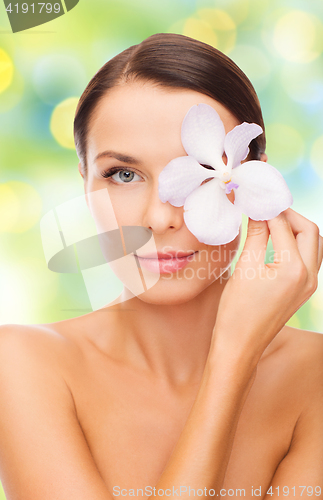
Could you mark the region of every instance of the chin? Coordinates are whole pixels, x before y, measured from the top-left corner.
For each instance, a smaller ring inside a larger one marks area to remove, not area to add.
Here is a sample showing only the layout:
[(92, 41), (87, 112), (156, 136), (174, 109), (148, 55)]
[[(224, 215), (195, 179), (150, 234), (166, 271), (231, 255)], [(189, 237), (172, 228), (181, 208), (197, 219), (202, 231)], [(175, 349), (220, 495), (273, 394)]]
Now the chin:
[[(170, 277), (170, 275), (160, 275), (158, 282), (146, 291), (135, 296), (140, 300), (148, 304), (161, 305), (178, 305), (186, 303), (192, 300), (202, 293), (212, 285), (216, 288), (221, 287), (224, 281), (226, 281), (230, 276), (230, 263), (225, 266), (220, 268), (212, 269), (212, 276), (216, 277), (212, 279), (198, 279), (196, 276), (192, 279), (185, 279), (185, 277), (175, 273)], [(208, 273), (206, 269), (204, 273)], [(124, 284), (127, 289), (126, 282)]]

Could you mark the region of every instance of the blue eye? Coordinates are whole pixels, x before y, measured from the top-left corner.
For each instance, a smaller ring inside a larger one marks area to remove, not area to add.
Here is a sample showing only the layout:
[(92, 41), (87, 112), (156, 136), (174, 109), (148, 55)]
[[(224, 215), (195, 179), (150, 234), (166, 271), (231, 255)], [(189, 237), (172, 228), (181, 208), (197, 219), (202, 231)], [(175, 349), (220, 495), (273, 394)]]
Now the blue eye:
[[(131, 180), (133, 180), (135, 173), (131, 171), (121, 170), (123, 171), (120, 171), (116, 174), (113, 175), (117, 175), (118, 179), (119, 180), (120, 180), (123, 182), (131, 182)], [(113, 179), (115, 180), (117, 181), (117, 179)], [(113, 178), (113, 176), (111, 177)]]
[(113, 179), (114, 182), (119, 183), (131, 183), (131, 182), (135, 177), (136, 176), (139, 178), (134, 180), (141, 180), (140, 176), (131, 170), (116, 168), (118, 167), (112, 167), (112, 168), (105, 171), (100, 175), (105, 178), (109, 178)]

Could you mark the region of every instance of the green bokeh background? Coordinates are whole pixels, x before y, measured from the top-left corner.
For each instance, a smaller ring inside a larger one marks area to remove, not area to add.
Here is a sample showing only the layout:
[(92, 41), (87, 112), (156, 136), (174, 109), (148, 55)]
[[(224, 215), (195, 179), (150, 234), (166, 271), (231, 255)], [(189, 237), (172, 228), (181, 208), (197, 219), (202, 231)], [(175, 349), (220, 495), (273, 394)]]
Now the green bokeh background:
[[(260, 98), (266, 126), (269, 162), (282, 172), (293, 194), (294, 200), (293, 208), (318, 224), (323, 231), (323, 0), (80, 0), (79, 4), (67, 14), (48, 23), (20, 33), (12, 34), (4, 6), (0, 3), (0, 323), (48, 323), (78, 316), (92, 310), (81, 274), (54, 274), (47, 269), (42, 247), (39, 222), (42, 216), (59, 204), (83, 194), (82, 180), (77, 170), (78, 160), (71, 141), (73, 109), (88, 81), (105, 62), (119, 52), (155, 33), (164, 32), (182, 33), (214, 45), (232, 58), (249, 76)], [(289, 322), (292, 326), (323, 332), (323, 287), (321, 282), (318, 290)]]

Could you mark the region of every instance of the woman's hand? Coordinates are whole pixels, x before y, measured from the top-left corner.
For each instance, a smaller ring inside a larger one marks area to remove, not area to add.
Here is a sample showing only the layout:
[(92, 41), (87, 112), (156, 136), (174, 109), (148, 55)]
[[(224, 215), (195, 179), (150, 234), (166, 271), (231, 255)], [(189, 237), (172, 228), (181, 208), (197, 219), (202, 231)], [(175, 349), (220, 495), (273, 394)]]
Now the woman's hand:
[[(289, 208), (270, 221), (256, 221), (249, 219), (247, 237), (243, 250), (232, 275), (228, 281), (221, 296), (212, 342), (239, 353), (247, 352), (259, 359), (265, 349), (293, 314), (313, 294), (317, 287), (317, 277), (323, 254), (323, 239), (320, 235), (317, 225)], [(274, 262), (266, 264), (264, 262), (269, 235), (270, 233), (274, 250)]]

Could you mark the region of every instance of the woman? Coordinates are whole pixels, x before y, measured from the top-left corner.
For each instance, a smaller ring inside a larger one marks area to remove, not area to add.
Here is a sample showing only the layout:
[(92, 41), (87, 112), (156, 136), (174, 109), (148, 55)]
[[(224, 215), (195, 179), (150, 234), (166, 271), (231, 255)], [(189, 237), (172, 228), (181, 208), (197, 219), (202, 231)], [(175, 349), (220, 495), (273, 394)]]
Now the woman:
[[(1, 389), (0, 436), (1, 478), (8, 500), (106, 500), (119, 497), (154, 495), (159, 497), (224, 496), (235, 498), (322, 497), (323, 479), (323, 336), (285, 326), (286, 322), (316, 289), (318, 271), (322, 260), (322, 239), (315, 224), (289, 208), (268, 222), (249, 220), (246, 242), (234, 274), (230, 278), (230, 263), (239, 246), (240, 234), (224, 248), (217, 247), (219, 259), (210, 258), (216, 247), (202, 243), (185, 227), (182, 208), (161, 201), (158, 194), (158, 175), (173, 158), (185, 155), (179, 131), (187, 111), (196, 104), (207, 104), (218, 112), (227, 133), (243, 121), (263, 125), (259, 102), (250, 82), (231, 60), (211, 47), (180, 35), (158, 34), (120, 54), (103, 66), (90, 82), (80, 100), (75, 119), (75, 138), (86, 195), (106, 188), (119, 226), (141, 226), (151, 230), (159, 253), (160, 276), (156, 284), (137, 296), (126, 290), (114, 304), (81, 317), (53, 324), (25, 326), (11, 325), (1, 326)], [(249, 159), (266, 161), (264, 133), (251, 142)], [(264, 260), (269, 234), (275, 250), (275, 263), (265, 267)], [(168, 273), (163, 259), (166, 246), (168, 255), (178, 254), (170, 259)], [(258, 269), (253, 278), (247, 280), (246, 268)], [(191, 268), (191, 279), (182, 279), (186, 269)], [(174, 271), (179, 261), (186, 266)], [(281, 258), (286, 249), (290, 259)], [(89, 200), (89, 209), (97, 216)]]

